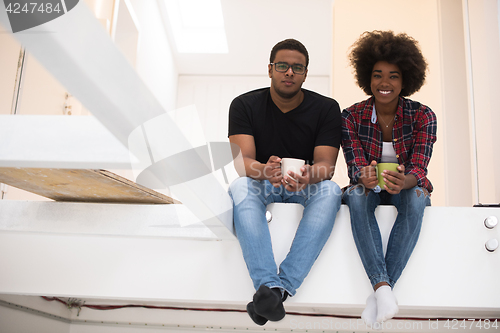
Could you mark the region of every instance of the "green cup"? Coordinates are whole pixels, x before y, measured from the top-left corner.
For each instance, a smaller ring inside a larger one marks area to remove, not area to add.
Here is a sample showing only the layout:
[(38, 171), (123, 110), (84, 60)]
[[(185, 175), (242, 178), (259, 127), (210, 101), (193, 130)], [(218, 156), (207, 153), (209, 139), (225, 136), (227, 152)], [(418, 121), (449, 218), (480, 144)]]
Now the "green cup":
[(377, 177), (378, 181), (379, 180), (378, 184), (382, 190), (383, 188), (384, 190), (384, 186), (386, 183), (383, 178), (382, 174), (384, 170), (398, 172), (397, 167), (400, 166), (396, 163), (380, 163), (376, 165)]

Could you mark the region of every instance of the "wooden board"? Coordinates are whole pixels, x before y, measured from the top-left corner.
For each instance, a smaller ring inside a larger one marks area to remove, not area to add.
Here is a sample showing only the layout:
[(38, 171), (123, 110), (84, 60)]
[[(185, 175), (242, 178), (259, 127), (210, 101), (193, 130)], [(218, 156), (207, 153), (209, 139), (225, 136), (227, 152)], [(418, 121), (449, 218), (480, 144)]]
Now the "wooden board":
[(171, 204), (180, 202), (165, 195), (140, 185), (106, 170), (86, 169), (61, 169), (39, 168), (14, 168), (0, 167), (0, 182), (27, 191), (58, 201), (84, 202), (119, 203)]

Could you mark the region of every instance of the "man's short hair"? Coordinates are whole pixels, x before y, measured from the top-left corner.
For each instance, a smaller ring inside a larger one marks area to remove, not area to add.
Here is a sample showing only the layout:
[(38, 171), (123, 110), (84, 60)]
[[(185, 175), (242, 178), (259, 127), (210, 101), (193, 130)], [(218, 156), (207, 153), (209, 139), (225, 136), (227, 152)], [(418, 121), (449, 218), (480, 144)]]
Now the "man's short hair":
[(308, 52), (304, 45), (300, 42), (294, 39), (287, 39), (278, 43), (272, 48), (270, 56), (270, 63), (273, 63), (275, 59), (276, 55), (279, 50), (294, 50), (298, 51), (304, 55), (306, 59), (306, 68), (308, 65), (309, 61), (309, 57)]

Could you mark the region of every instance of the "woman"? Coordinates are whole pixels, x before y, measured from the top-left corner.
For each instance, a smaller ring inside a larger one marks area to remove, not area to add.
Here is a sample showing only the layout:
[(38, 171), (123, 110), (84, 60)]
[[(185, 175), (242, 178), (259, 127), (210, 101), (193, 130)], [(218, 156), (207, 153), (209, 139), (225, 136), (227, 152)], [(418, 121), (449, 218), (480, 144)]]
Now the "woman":
[[(342, 144), (351, 184), (344, 191), (343, 200), (349, 206), (353, 236), (363, 264), (374, 290), (367, 300), (367, 305), (361, 316), (367, 324), (381, 323), (393, 317), (399, 310), (392, 288), (400, 276), (416, 244), (420, 231), (424, 210), (430, 203), (430, 194), (433, 188), (427, 177), (427, 169), (436, 137), (437, 122), (435, 114), (426, 106), (406, 98), (420, 89), (424, 82), (427, 65), (416, 40), (405, 34), (395, 34), (391, 31), (364, 32), (353, 45), (349, 57), (350, 63), (354, 67), (357, 83), (365, 93), (371, 97), (344, 110), (342, 114), (343, 127)], [(398, 214), (390, 235), (385, 256), (380, 233), (374, 212), (378, 204), (390, 204), (397, 208)], [(397, 172), (384, 170), (382, 176), (387, 185), (379, 188), (375, 166), (381, 162), (398, 163)]]

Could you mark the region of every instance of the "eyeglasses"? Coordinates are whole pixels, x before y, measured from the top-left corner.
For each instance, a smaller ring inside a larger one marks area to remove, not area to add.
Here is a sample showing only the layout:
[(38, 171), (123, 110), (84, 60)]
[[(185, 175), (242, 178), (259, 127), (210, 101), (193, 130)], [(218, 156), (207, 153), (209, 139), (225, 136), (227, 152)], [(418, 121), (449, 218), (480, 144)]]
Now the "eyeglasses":
[(304, 74), (307, 68), (306, 66), (300, 64), (296, 64), (290, 65), (287, 63), (283, 62), (280, 62), (276, 63), (271, 63), (271, 65), (274, 65), (276, 71), (279, 72), (287, 72), (290, 67), (291, 67), (294, 74), (296, 74), (300, 75)]

